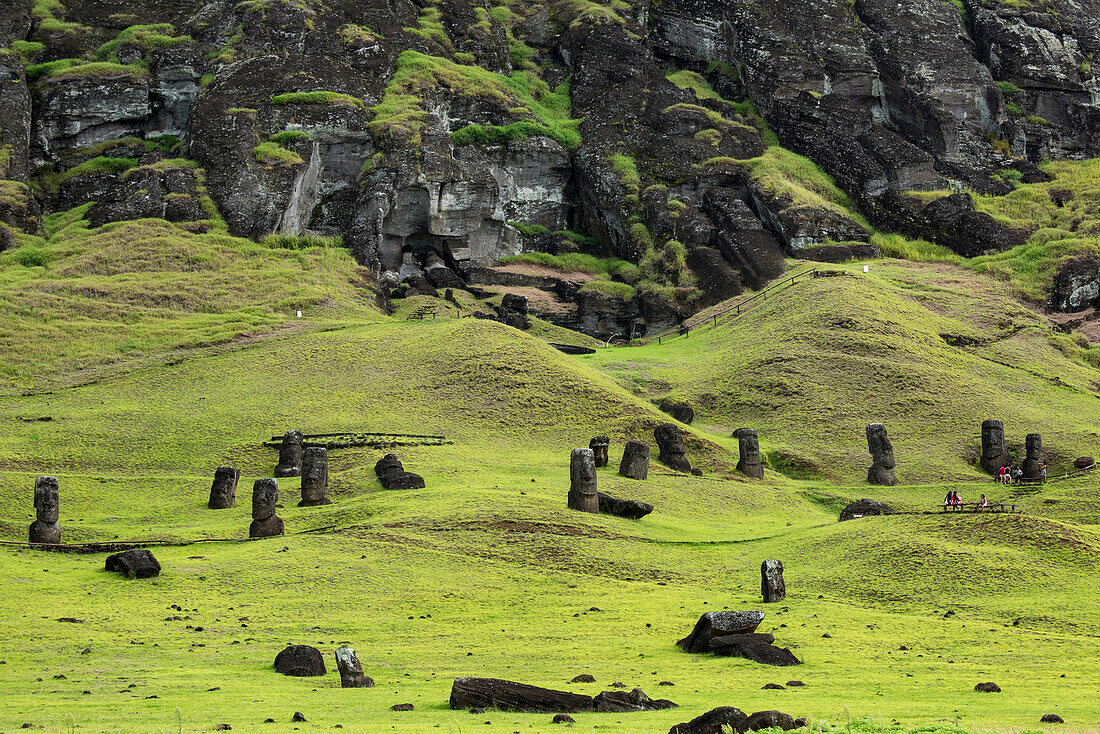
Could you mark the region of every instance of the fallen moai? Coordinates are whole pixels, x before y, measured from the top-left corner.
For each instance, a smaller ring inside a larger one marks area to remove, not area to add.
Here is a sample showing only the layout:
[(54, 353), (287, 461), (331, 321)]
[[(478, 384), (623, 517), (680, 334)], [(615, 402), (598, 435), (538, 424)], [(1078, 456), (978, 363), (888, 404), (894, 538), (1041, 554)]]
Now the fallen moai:
[(550, 689), (493, 678), (459, 678), (454, 680), (450, 698), (451, 709), (474, 709), (493, 708), (506, 711), (544, 713), (615, 712), (648, 711), (675, 708), (676, 704), (665, 699), (652, 700), (638, 687), (628, 693), (624, 691), (604, 691), (595, 697)]
[(420, 475), (405, 471), (402, 463), (393, 453), (384, 456), (376, 463), (375, 470), (377, 476), (384, 489), (391, 490), (419, 489), (425, 487), (424, 479)]
[(289, 645), (276, 656), (274, 664), (276, 672), (287, 676), (302, 677), (309, 677), (322, 676), (327, 673), (322, 654), (317, 648), (307, 645)]
[(116, 572), (127, 578), (149, 578), (158, 576), (161, 570), (161, 565), (148, 549), (133, 549), (107, 556), (105, 563), (105, 570), (109, 572)]
[(676, 642), (685, 652), (702, 653), (708, 652), (723, 656), (743, 657), (763, 664), (782, 666), (797, 665), (801, 662), (787, 649), (774, 646), (774, 635), (754, 632), (765, 616), (762, 611), (745, 611), (723, 610), (702, 614), (690, 635)]
[(626, 500), (613, 497), (598, 491), (599, 512), (629, 519), (639, 519), (653, 512), (654, 508), (652, 504), (636, 500)]
[(755, 712), (749, 715), (734, 707), (725, 706), (713, 709), (689, 721), (674, 725), (669, 731), (669, 734), (722, 734), (729, 730), (738, 734), (770, 728), (777, 728), (787, 731), (800, 728), (806, 724), (805, 719), (796, 719), (785, 713), (774, 710)]
[(888, 505), (868, 498), (864, 498), (849, 504), (841, 511), (839, 518), (841, 522), (867, 516), (885, 515), (894, 514), (895, 510)]

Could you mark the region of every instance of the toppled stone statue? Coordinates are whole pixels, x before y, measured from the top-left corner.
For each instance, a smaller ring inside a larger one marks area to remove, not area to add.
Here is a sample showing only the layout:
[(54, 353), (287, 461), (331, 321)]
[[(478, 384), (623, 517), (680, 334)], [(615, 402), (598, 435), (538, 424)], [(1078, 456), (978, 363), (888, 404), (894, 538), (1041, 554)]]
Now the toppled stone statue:
[(789, 666), (802, 664), (787, 648), (780, 648), (774, 645), (774, 636), (770, 634), (758, 633), (731, 635), (712, 638), (709, 643), (709, 652), (721, 656), (739, 657), (751, 660), (758, 663), (776, 666)]
[(105, 563), (105, 569), (110, 572), (117, 572), (126, 578), (148, 578), (158, 576), (161, 570), (161, 565), (148, 549), (133, 549), (108, 556)]
[(506, 293), (502, 299), (501, 306), (505, 309), (518, 314), (527, 315), (529, 311), (528, 298), (524, 296), (510, 293)]
[(252, 513), (253, 521), (250, 526), (249, 532), (250, 538), (260, 538), (284, 535), (284, 521), (276, 515), (279, 491), (277, 480), (272, 478), (263, 478), (255, 481), (253, 490), (252, 503)]
[(989, 474), (996, 476), (1001, 468), (1011, 463), (1010, 457), (1004, 445), (1004, 431), (1002, 421), (993, 419), (983, 421), (981, 428), (981, 450), (980, 467)]
[(1026, 457), (1023, 463), (1022, 468), (1024, 478), (1031, 479), (1042, 479), (1043, 456), (1041, 435), (1036, 433), (1027, 434), (1025, 441), (1025, 451)]
[(625, 447), (619, 470), (620, 475), (629, 478), (642, 480), (647, 479), (649, 459), (649, 446), (642, 441), (630, 440)]
[(341, 679), (342, 688), (371, 687), (375, 686), (373, 679), (363, 673), (362, 665), (358, 659), (354, 649), (346, 645), (336, 648), (335, 656)]
[(863, 498), (846, 506), (840, 514), (839, 521), (845, 521), (866, 516), (883, 515), (893, 514), (896, 511), (888, 505), (868, 498)]
[(310, 447), (305, 450), (302, 462), (302, 480), (301, 485), (302, 499), (297, 506), (315, 506), (333, 504), (326, 496), (328, 482), (327, 449), (323, 447)]
[(607, 466), (609, 461), (609, 445), (610, 441), (608, 436), (595, 436), (590, 441), (590, 447), (594, 454), (595, 465), (597, 468)]
[(1091, 456), (1082, 456), (1075, 459), (1073, 463), (1074, 468), (1080, 470), (1086, 469), (1095, 465), (1095, 459)]
[(655, 509), (652, 504), (636, 500), (626, 500), (617, 498), (598, 492), (599, 512), (629, 519), (639, 519), (651, 513)]
[(278, 478), (283, 477), (293, 477), (300, 476), (303, 453), (303, 437), (300, 430), (290, 430), (285, 433), (280, 448), (279, 461), (274, 471), (274, 476)]
[(740, 731), (738, 727), (748, 718), (744, 712), (734, 707), (728, 706), (723, 706), (711, 710), (689, 721), (674, 725), (667, 734), (720, 734), (724, 731)]
[(275, 659), (274, 665), (276, 672), (287, 676), (304, 677), (324, 676), (327, 672), (322, 655), (317, 648), (307, 645), (290, 645), (280, 652)]
[(568, 507), (574, 510), (597, 514), (599, 510), (599, 505), (594, 455), (593, 449), (576, 448), (571, 451), (570, 472), (570, 489), (568, 495)]
[(593, 701), (596, 712), (609, 713), (662, 710), (679, 707), (668, 699), (651, 699), (637, 686), (631, 692), (621, 691), (604, 691), (594, 697)]
[(40, 544), (57, 544), (61, 542), (61, 529), (58, 524), (59, 516), (59, 487), (57, 477), (49, 476), (38, 476), (35, 482), (34, 495), (34, 506), (36, 510), (36, 519), (29, 527), (29, 542)]
[(389, 490), (417, 489), (425, 487), (424, 479), (419, 475), (405, 471), (402, 462), (393, 454), (386, 454), (376, 463), (375, 471), (383, 488)]
[(780, 560), (768, 559), (761, 564), (761, 587), (763, 600), (766, 604), (782, 601), (786, 596), (785, 582), (783, 576), (783, 564)]
[(869, 451), (872, 457), (872, 465), (868, 470), (868, 482), (875, 485), (894, 486), (897, 482), (895, 471), (896, 464), (892, 444), (889, 440), (885, 426), (880, 423), (871, 423), (866, 426), (866, 437)]
[(678, 427), (672, 424), (661, 424), (654, 431), (654, 436), (660, 450), (659, 461), (678, 471), (691, 472), (691, 466), (686, 457), (686, 448), (682, 433)]
[(504, 711), (543, 713), (573, 713), (594, 711), (595, 705), (591, 696), (549, 689), (493, 678), (464, 678), (454, 679), (449, 702), (452, 709), (495, 708)]
[(677, 402), (666, 399), (660, 402), (658, 407), (662, 411), (670, 415), (674, 418), (682, 423), (690, 425), (694, 418), (694, 410), (687, 402)]
[(753, 633), (765, 617), (764, 611), (755, 611), (722, 610), (704, 613), (697, 622), (691, 633), (676, 643), (686, 652), (699, 653), (708, 651), (710, 640), (717, 637), (732, 635)]
[(760, 454), (758, 439), (756, 430), (751, 428), (738, 428), (733, 433), (733, 437), (738, 438), (739, 460), (735, 468), (747, 476), (760, 479), (764, 477), (764, 469)]
[(208, 509), (226, 509), (234, 507), (237, 486), (239, 479), (239, 470), (231, 466), (221, 466), (216, 469), (209, 496)]

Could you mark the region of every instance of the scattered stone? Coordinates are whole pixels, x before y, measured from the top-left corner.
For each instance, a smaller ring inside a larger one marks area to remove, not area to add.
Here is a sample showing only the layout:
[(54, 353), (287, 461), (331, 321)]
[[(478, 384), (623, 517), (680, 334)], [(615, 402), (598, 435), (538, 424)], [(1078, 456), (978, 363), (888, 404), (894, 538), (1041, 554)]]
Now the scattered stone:
[(652, 700), (641, 689), (636, 687), (631, 692), (619, 691), (604, 691), (593, 698), (596, 712), (623, 712), (663, 710), (678, 707), (675, 703), (665, 699)]
[(976, 685), (974, 690), (980, 692), (992, 692), (997, 693), (1001, 692), (1001, 688), (994, 682), (983, 682)]
[(284, 521), (276, 515), (276, 507), (278, 503), (279, 491), (277, 478), (263, 478), (255, 481), (253, 490), (252, 503), (252, 513), (253, 521), (250, 526), (249, 532), (250, 538), (259, 538), (284, 535)]
[(742, 711), (734, 707), (722, 706), (711, 710), (689, 721), (674, 725), (667, 734), (723, 734), (723, 729), (737, 731), (740, 726), (749, 717)]
[(450, 699), (451, 708), (457, 710), (481, 707), (494, 707), (500, 710), (541, 713), (572, 713), (594, 711), (595, 705), (591, 696), (542, 688), (525, 684), (490, 678), (467, 678), (454, 679)]
[(354, 649), (346, 645), (336, 648), (335, 656), (341, 679), (342, 688), (374, 687), (374, 681), (368, 676), (364, 675), (362, 667)]
[(126, 578), (149, 578), (158, 576), (161, 570), (161, 565), (148, 549), (133, 549), (108, 556), (105, 563), (105, 569), (110, 572), (117, 572)]
[(692, 631), (688, 636), (678, 641), (677, 645), (687, 653), (701, 653), (709, 651), (709, 644), (711, 639), (730, 635), (749, 634), (753, 633), (766, 616), (762, 611), (721, 610), (702, 614)]
[(595, 681), (594, 677), (590, 674), (579, 674), (573, 678), (570, 682), (573, 683), (594, 683)]
[(274, 719), (269, 717), (270, 718), (266, 718), (263, 723), (276, 723)]
[(895, 471), (896, 463), (893, 448), (884, 425), (880, 423), (871, 423), (866, 426), (866, 436), (868, 449), (872, 457), (872, 465), (868, 470), (868, 482), (873, 485), (894, 486), (897, 482)]
[(980, 467), (989, 474), (996, 476), (1000, 468), (1009, 464), (1011, 460), (1004, 446), (1004, 431), (1002, 421), (994, 419), (984, 420), (981, 426), (981, 450)]
[(598, 514), (599, 510), (599, 504), (594, 456), (593, 450), (588, 448), (576, 448), (571, 451), (570, 472), (570, 489), (568, 495), (568, 507), (573, 510)]
[(762, 686), (762, 690), (785, 690), (785, 687), (783, 685), (772, 683), (768, 683)]
[(611, 682), (610, 686), (616, 688), (625, 688), (626, 684), (620, 681), (616, 681), (612, 683)]
[(742, 657), (758, 663), (776, 666), (792, 666), (802, 663), (786, 648), (780, 648), (774, 645), (774, 636), (762, 633), (729, 635), (712, 638), (709, 642), (709, 651), (717, 655), (723, 656)]
[(57, 477), (49, 476), (40, 476), (36, 478), (34, 492), (34, 505), (36, 512), (36, 519), (29, 527), (29, 542), (37, 544), (57, 544), (61, 542), (61, 529), (58, 524), (59, 516), (59, 487)]
[(552, 723), (559, 724), (571, 724), (576, 722), (572, 717), (567, 714), (561, 713), (563, 714), (557, 714), (552, 718)]
[(1062, 717), (1056, 714), (1049, 713), (1043, 715), (1040, 720), (1041, 723), (1065, 723)]
[(215, 731), (228, 731), (232, 730), (231, 724), (226, 723), (220, 723), (215, 726)]
[(783, 563), (778, 560), (770, 559), (764, 561), (761, 566), (761, 589), (764, 603), (772, 603), (781, 601), (785, 598), (786, 592), (783, 574)]
[(473, 708), (469, 710), (469, 714), (484, 714), (488, 709), (485, 707), (480, 707), (478, 708)]
[(1027, 479), (1039, 479), (1042, 477), (1043, 457), (1041, 434), (1033, 433), (1025, 436), (1025, 453), (1026, 457), (1022, 465), (1023, 477)]
[(827, 639), (832, 639), (832, 638), (831, 634), (827, 633), (822, 634), (822, 638)]
[(405, 471), (402, 463), (393, 453), (384, 455), (375, 466), (375, 471), (384, 489), (391, 490), (419, 489), (425, 487), (424, 479), (419, 475)]
[(279, 461), (274, 471), (274, 476), (278, 478), (285, 477), (296, 477), (301, 475), (303, 452), (303, 436), (300, 430), (289, 430), (284, 435), (280, 448)]
[(598, 468), (607, 466), (609, 461), (609, 448), (610, 440), (608, 436), (595, 436), (590, 441), (590, 448), (593, 452), (594, 456), (595, 466)]
[(637, 520), (653, 512), (654, 508), (652, 504), (636, 500), (627, 500), (616, 498), (598, 491), (598, 506), (601, 513), (609, 514), (624, 518)]
[(292, 717), (292, 722), (306, 722), (305, 716), (300, 712), (295, 712)]
[(390, 710), (395, 711), (414, 711), (414, 706), (410, 703), (405, 703), (401, 704), (396, 704), (390, 707)]
[(1073, 465), (1075, 469), (1085, 469), (1095, 465), (1094, 457), (1090, 456), (1085, 456), (1083, 457), (1079, 457), (1074, 460)]
[(649, 459), (649, 446), (642, 441), (632, 440), (625, 445), (622, 459), (619, 470), (621, 476), (634, 479), (643, 480), (647, 479)]
[(804, 687), (807, 685), (803, 681), (799, 680), (792, 680), (787, 682), (787, 687)]
[(654, 436), (660, 451), (658, 460), (677, 471), (690, 472), (691, 468), (690, 462), (686, 459), (686, 448), (681, 430), (673, 424), (661, 424), (654, 431)]
[(804, 728), (808, 726), (808, 719), (805, 717), (799, 717), (794, 719), (795, 728)]
[(290, 645), (278, 654), (275, 660), (275, 671), (284, 675), (298, 677), (308, 677), (323, 676), (327, 672), (321, 652), (317, 648), (307, 645)]
[(764, 469), (760, 453), (757, 433), (755, 429), (749, 428), (738, 428), (731, 434), (738, 439), (739, 460), (735, 468), (747, 476), (755, 478), (764, 478)]
[(687, 402), (675, 402), (667, 400), (663, 400), (659, 405), (660, 410), (670, 415), (679, 422), (689, 425), (693, 422), (694, 416), (694, 410)]
[(675, 686), (674, 682), (669, 681), (665, 680), (667, 681), (660, 681), (657, 686)]
[(787, 731), (797, 728), (794, 719), (790, 715), (774, 710), (754, 712), (736, 729), (737, 733), (773, 728), (777, 728)]
[(527, 297), (510, 293), (506, 293), (502, 298), (501, 307), (507, 310), (518, 314), (527, 315), (529, 311), (528, 301)]
[(841, 522), (867, 516), (888, 515), (896, 512), (893, 508), (883, 503), (868, 498), (864, 498), (850, 504), (845, 507), (840, 514), (839, 519)]
[(332, 504), (331, 500), (326, 497), (328, 481), (327, 449), (323, 447), (308, 447), (303, 454), (301, 474), (302, 478), (301, 485), (302, 499), (297, 506), (316, 506)]
[(238, 469), (232, 466), (221, 466), (216, 469), (210, 492), (208, 504), (208, 509), (226, 509), (235, 507), (236, 491), (240, 473)]

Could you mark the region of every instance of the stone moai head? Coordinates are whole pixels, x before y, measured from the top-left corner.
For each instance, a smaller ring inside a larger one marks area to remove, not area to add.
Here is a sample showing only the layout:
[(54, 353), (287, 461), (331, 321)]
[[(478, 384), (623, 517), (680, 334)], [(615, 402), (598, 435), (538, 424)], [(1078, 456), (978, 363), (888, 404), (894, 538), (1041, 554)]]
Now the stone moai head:
[(327, 449), (323, 447), (310, 447), (305, 450), (302, 465), (302, 480), (301, 485), (303, 502), (324, 502), (328, 481), (327, 456)]
[(1042, 442), (1041, 435), (1032, 433), (1026, 435), (1025, 442), (1026, 458), (1033, 460), (1042, 460)]
[(52, 476), (41, 476), (36, 479), (34, 494), (34, 504), (38, 521), (50, 524), (59, 522), (59, 489), (58, 480)]
[(750, 464), (757, 464), (761, 463), (759, 444), (757, 433), (755, 429), (749, 428), (740, 428), (735, 430), (733, 435), (738, 439), (739, 454), (741, 461)]
[(654, 436), (662, 455), (686, 454), (686, 448), (681, 430), (676, 426), (672, 424), (661, 424), (654, 431)]
[(643, 480), (647, 478), (649, 459), (649, 446), (644, 441), (632, 440), (625, 445), (619, 471), (620, 476)]
[(594, 454), (593, 449), (575, 448), (571, 453), (570, 475), (571, 483), (571, 490), (577, 490), (585, 492), (596, 492), (596, 476)]
[(609, 459), (609, 447), (610, 441), (608, 436), (595, 436), (590, 441), (590, 447), (594, 454), (596, 467), (600, 467), (607, 466)]
[(276, 477), (300, 476), (303, 453), (303, 436), (300, 430), (290, 430), (285, 433), (280, 447), (279, 462), (274, 473)]
[(252, 499), (252, 520), (263, 521), (275, 516), (279, 492), (277, 479), (268, 478), (255, 480)]
[(866, 426), (866, 434), (868, 449), (871, 454), (874, 465), (886, 469), (894, 469), (896, 465), (893, 448), (884, 425), (880, 423), (873, 423)]
[(208, 507), (212, 509), (225, 509), (235, 507), (236, 490), (239, 479), (239, 470), (231, 466), (221, 466), (216, 469), (211, 489)]
[(983, 421), (981, 429), (982, 447), (982, 456), (991, 459), (998, 458), (1004, 454), (1004, 431), (1002, 421), (993, 419)]

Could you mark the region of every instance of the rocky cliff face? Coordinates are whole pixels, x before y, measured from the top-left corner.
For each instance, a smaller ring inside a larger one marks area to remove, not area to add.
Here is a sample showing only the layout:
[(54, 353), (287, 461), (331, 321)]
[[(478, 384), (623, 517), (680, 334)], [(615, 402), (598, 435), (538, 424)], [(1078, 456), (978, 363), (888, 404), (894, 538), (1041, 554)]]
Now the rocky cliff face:
[[(93, 223), (155, 216), (197, 227), (224, 226), (240, 236), (336, 234), (389, 286), (442, 266), (461, 276), (528, 248), (559, 253), (579, 249), (637, 265), (625, 280), (641, 287), (638, 299), (592, 310), (580, 303), (579, 327), (604, 334), (586, 312), (647, 324), (645, 313), (675, 314), (762, 285), (783, 271), (785, 255), (820, 252), (820, 245), (870, 239), (849, 204), (878, 226), (941, 242), (966, 255), (1010, 247), (1027, 235), (998, 225), (963, 193), (925, 205), (911, 190), (1006, 192), (1005, 170), (1026, 181), (1044, 178), (1033, 163), (1045, 158), (1090, 157), (1100, 153), (1100, 80), (1092, 65), (1100, 46), (1100, 4), (1094, 0), (900, 0), (782, 0), (526, 1), (492, 5), (475, 0), (33, 0), (19, 0), (0, 24), (0, 221), (18, 230), (35, 231), (40, 214), (91, 202)], [(813, 159), (842, 189), (830, 202), (784, 174), (794, 158), (778, 145)], [(535, 236), (567, 230), (584, 236)]]

